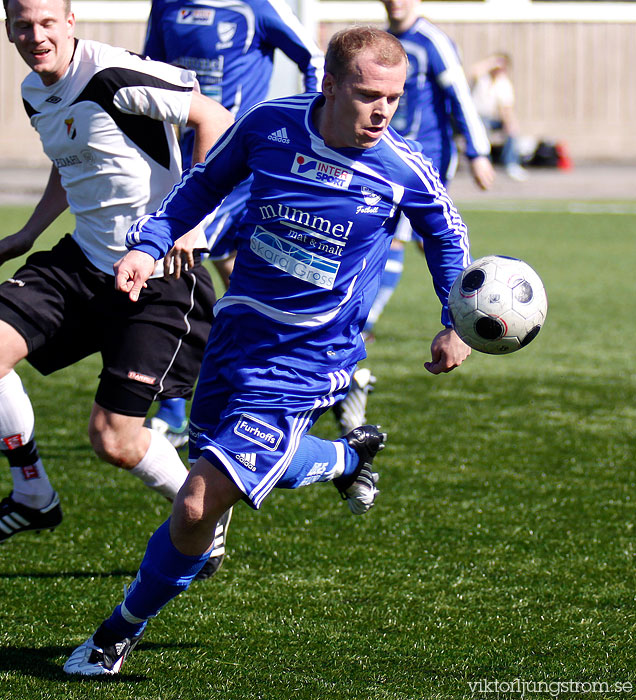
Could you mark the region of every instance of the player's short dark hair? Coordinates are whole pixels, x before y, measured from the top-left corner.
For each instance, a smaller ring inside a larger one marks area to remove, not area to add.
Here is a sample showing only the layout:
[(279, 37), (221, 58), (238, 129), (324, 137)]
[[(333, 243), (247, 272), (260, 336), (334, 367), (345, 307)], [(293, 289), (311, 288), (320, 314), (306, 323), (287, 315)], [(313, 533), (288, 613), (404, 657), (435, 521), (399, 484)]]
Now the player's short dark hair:
[(346, 76), (352, 62), (358, 54), (367, 49), (371, 49), (380, 65), (389, 66), (395, 66), (402, 62), (407, 63), (408, 59), (403, 47), (397, 38), (387, 32), (371, 26), (358, 26), (342, 30), (333, 35), (329, 43), (325, 58), (325, 71), (332, 74), (338, 83)]
[[(63, 0), (63, 4), (66, 18), (71, 14), (71, 0)], [(5, 15), (8, 20), (8, 8), (9, 0), (3, 0), (3, 4)]]

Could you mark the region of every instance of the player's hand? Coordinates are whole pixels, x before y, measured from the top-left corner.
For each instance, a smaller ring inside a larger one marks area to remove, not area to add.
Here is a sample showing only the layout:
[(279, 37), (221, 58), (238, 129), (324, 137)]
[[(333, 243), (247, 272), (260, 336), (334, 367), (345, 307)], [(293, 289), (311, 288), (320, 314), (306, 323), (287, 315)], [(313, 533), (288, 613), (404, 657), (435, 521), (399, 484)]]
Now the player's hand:
[(175, 242), (173, 247), (164, 258), (164, 278), (167, 279), (173, 276), (176, 280), (180, 278), (182, 272), (194, 267), (195, 262), (194, 255), (194, 250), (202, 248), (200, 239), (202, 236), (205, 242), (205, 235), (200, 227), (197, 227), (184, 235)]
[(21, 231), (17, 233), (0, 240), (0, 265), (12, 259), (20, 256), (28, 252), (32, 247), (37, 237)]
[(486, 190), (491, 188), (495, 179), (495, 173), (494, 168), (489, 158), (485, 156), (479, 156), (469, 161), (473, 178), (476, 183), (481, 189)]
[(113, 266), (115, 277), (115, 286), (118, 290), (128, 294), (131, 301), (136, 302), (139, 298), (142, 288), (147, 287), (146, 281), (152, 274), (155, 268), (156, 262), (152, 256), (147, 253), (140, 251), (132, 250), (117, 262)]
[(424, 366), (430, 373), (435, 374), (446, 373), (451, 371), (462, 363), (471, 353), (471, 348), (460, 339), (456, 332), (452, 329), (444, 329), (436, 335), (431, 344), (431, 353), (432, 361), (426, 362)]

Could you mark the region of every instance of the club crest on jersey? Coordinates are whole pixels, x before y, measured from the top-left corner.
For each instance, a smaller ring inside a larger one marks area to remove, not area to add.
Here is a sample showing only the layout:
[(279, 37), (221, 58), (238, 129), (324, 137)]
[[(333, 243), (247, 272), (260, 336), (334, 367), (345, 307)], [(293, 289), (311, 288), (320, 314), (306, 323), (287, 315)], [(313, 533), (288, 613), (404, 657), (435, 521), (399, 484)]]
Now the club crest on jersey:
[(74, 140), (77, 135), (77, 131), (74, 125), (74, 118), (69, 118), (64, 120), (65, 126), (66, 124), (67, 135), (69, 139)]
[(204, 9), (180, 8), (177, 15), (177, 23), (191, 25), (210, 26), (213, 24), (215, 13), (215, 9)]
[(372, 206), (377, 205), (381, 198), (381, 195), (375, 192), (366, 186), (362, 186), (361, 191), (365, 201), (367, 205)]
[(291, 172), (307, 179), (322, 183), (335, 188), (344, 189), (348, 189), (353, 176), (353, 171), (299, 153), (296, 153), (291, 169)]
[(239, 436), (270, 451), (275, 451), (278, 447), (283, 437), (282, 431), (275, 427), (268, 424), (261, 420), (247, 414), (242, 413), (234, 428), (233, 432)]
[(220, 21), (217, 26), (217, 34), (221, 45), (217, 44), (217, 48), (229, 48), (237, 30), (237, 24), (233, 22)]
[(365, 213), (375, 214), (379, 211), (379, 207), (377, 206), (381, 199), (381, 195), (375, 192), (366, 186), (361, 186), (361, 193), (366, 204), (364, 205), (359, 205), (356, 210), (356, 214)]

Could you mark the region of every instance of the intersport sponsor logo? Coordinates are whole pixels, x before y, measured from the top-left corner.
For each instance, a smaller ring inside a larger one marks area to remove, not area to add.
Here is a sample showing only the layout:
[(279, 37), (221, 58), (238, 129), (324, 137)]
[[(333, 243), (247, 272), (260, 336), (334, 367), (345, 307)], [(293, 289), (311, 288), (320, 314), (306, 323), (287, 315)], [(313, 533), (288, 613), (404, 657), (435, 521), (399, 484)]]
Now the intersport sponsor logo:
[(353, 171), (335, 165), (300, 153), (296, 153), (291, 169), (292, 173), (309, 180), (321, 183), (339, 189), (348, 189), (353, 176)]

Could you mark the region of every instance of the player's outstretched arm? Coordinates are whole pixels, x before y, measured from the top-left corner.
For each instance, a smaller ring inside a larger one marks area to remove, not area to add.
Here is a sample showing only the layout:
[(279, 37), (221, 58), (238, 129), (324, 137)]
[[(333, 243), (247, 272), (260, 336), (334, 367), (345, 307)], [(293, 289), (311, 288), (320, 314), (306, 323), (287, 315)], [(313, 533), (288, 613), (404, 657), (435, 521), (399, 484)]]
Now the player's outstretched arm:
[(431, 356), (432, 360), (424, 365), (427, 370), (433, 374), (447, 373), (460, 365), (471, 353), (471, 348), (462, 341), (453, 329), (448, 328), (441, 331), (436, 335), (431, 344)]
[(56, 167), (52, 166), (46, 188), (41, 198), (24, 227), (16, 233), (7, 237), (0, 241), (0, 266), (7, 261), (24, 254), (30, 250), (39, 236), (68, 206), (65, 192), (61, 184), (59, 173)]
[(141, 251), (131, 250), (113, 266), (115, 277), (115, 286), (118, 290), (128, 294), (131, 301), (136, 302), (139, 298), (142, 288), (146, 287), (146, 281), (152, 274), (155, 268), (156, 261), (152, 256), (147, 253)]

